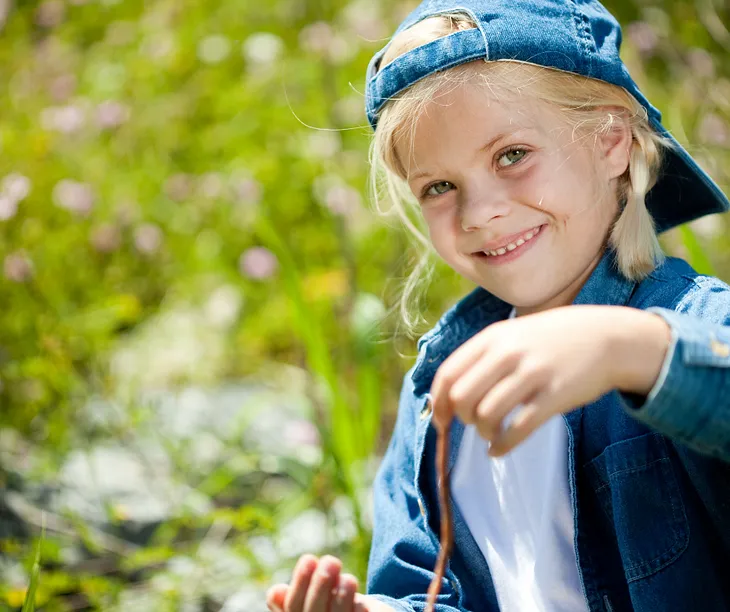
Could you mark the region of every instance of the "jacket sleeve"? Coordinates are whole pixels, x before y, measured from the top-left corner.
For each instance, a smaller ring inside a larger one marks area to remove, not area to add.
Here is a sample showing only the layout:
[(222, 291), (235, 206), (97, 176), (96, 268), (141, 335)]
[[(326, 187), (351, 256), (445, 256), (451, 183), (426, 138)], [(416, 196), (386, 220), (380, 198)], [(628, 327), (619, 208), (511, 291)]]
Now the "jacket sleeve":
[(632, 416), (673, 439), (704, 454), (730, 461), (730, 288), (714, 278), (699, 278), (673, 310), (664, 308), (652, 308), (646, 309), (664, 318), (671, 328), (670, 346), (657, 381), (647, 397), (628, 394), (621, 394), (624, 406)]
[[(417, 467), (420, 457), (416, 457), (417, 440), (425, 424), (420, 421), (418, 403), (413, 394), (413, 385), (409, 372), (405, 378), (394, 432), (375, 479), (373, 490), (373, 536), (368, 569), (367, 593), (399, 612), (413, 612), (425, 610), (428, 590), (439, 549), (438, 538), (428, 524), (424, 501), (417, 485)], [(437, 612), (467, 612), (462, 603), (462, 591), (456, 576), (448, 567), (436, 608)]]

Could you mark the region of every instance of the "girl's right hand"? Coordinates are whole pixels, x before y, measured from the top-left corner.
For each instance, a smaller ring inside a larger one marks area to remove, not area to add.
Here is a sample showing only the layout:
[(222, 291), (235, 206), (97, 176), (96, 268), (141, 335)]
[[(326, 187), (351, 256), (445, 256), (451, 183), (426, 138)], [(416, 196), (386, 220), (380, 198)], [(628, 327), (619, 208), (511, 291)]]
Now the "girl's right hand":
[(272, 586), (267, 593), (267, 605), (272, 612), (393, 612), (392, 608), (357, 592), (358, 584), (357, 579), (349, 574), (341, 574), (341, 561), (333, 556), (325, 556), (320, 559), (310, 554), (305, 554), (297, 561), (290, 584), (280, 584)]

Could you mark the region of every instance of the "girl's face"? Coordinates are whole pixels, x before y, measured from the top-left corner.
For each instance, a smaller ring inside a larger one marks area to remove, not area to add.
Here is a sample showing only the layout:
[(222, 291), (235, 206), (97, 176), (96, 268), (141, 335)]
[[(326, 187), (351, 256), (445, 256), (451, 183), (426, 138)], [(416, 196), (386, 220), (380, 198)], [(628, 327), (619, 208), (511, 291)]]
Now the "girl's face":
[(560, 110), (526, 96), (498, 96), (477, 84), (462, 86), (430, 102), (416, 125), (412, 140), (406, 137), (396, 150), (408, 173), (408, 184), (420, 203), (433, 246), (446, 263), (456, 271), (517, 308), (520, 315), (571, 303), (600, 259), (609, 229), (618, 212), (614, 180), (627, 169), (629, 129), (583, 138), (567, 124)]

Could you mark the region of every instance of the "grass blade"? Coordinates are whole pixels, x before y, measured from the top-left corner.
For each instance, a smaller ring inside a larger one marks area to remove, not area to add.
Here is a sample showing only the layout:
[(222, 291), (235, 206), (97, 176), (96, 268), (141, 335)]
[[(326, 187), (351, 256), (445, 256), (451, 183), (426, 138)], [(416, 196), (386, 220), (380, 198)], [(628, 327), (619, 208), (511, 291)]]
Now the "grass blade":
[(716, 276), (714, 268), (710, 260), (694, 232), (686, 223), (679, 228), (682, 238), (683, 243), (686, 248), (690, 265), (699, 273), (711, 276)]
[(35, 612), (35, 605), (36, 593), (40, 578), (40, 569), (41, 549), (45, 535), (45, 526), (42, 530), (40, 538), (37, 547), (34, 561), (31, 572), (30, 582), (21, 611), (22, 612)]

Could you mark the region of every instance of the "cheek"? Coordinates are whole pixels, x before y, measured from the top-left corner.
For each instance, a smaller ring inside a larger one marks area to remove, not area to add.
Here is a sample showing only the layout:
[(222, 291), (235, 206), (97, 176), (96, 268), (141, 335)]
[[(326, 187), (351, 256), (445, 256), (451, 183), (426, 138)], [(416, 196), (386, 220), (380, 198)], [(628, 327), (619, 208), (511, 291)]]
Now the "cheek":
[(517, 201), (527, 203), (533, 208), (551, 218), (554, 224), (562, 228), (577, 209), (576, 194), (575, 186), (571, 184), (566, 185), (564, 180), (555, 180), (554, 169), (548, 168), (531, 176), (529, 181), (522, 183), (514, 196)]
[(450, 254), (454, 254), (456, 238), (460, 229), (455, 207), (449, 206), (434, 206), (430, 208), (424, 208), (422, 212), (425, 221), (427, 225), (430, 240), (437, 253), (444, 259), (449, 259)]
[(592, 227), (603, 231), (603, 227), (613, 219), (612, 205), (603, 194), (599, 193), (595, 180), (588, 170), (572, 173), (560, 172), (560, 168), (552, 168), (551, 172), (543, 174), (536, 179), (540, 181), (539, 187), (536, 181), (533, 185), (534, 192), (533, 201), (538, 202), (538, 208), (553, 218), (556, 225), (561, 229), (568, 229), (574, 226), (580, 226), (584, 229)]

